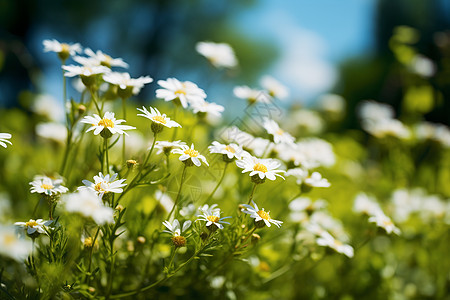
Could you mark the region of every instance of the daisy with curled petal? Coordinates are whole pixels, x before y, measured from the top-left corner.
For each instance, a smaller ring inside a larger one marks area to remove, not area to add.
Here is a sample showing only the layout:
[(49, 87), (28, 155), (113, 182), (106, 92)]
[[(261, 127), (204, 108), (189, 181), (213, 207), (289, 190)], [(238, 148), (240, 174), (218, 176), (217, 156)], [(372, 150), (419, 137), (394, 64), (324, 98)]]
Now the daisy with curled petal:
[(204, 101), (198, 101), (190, 103), (194, 114), (207, 114), (214, 115), (220, 117), (223, 111), (224, 111), (224, 107), (215, 103)]
[(113, 112), (106, 112), (102, 118), (96, 114), (92, 116), (85, 116), (80, 122), (93, 125), (85, 132), (88, 132), (94, 130), (94, 135), (97, 135), (102, 132), (108, 130), (110, 134), (116, 134), (114, 133), (129, 135), (123, 130), (137, 129), (131, 126), (125, 125), (119, 125), (126, 120), (116, 120)]
[(226, 145), (220, 143), (216, 141), (213, 141), (211, 146), (208, 147), (210, 153), (216, 153), (226, 155), (227, 159), (230, 160), (235, 159), (233, 158), (241, 159), (244, 152), (244, 151), (241, 146), (237, 146), (239, 145), (233, 143)]
[(137, 111), (138, 110), (144, 114), (138, 114), (138, 116), (142, 116), (152, 121), (152, 131), (155, 133), (159, 133), (165, 127), (171, 128), (174, 127), (181, 127), (181, 125), (167, 117), (166, 114), (161, 114), (156, 108), (150, 107), (150, 113), (143, 105), (142, 109), (137, 108)]
[(305, 184), (312, 187), (330, 187), (331, 184), (330, 184), (326, 178), (322, 178), (322, 176), (321, 174), (317, 172), (313, 172), (310, 176), (305, 179), (304, 180), (304, 184)]
[(44, 40), (43, 42), (44, 48), (44, 52), (53, 52), (57, 53), (61, 60), (65, 61), (65, 60), (71, 56), (77, 55), (75, 54), (77, 53), (81, 53), (82, 49), (80, 44), (78, 43), (73, 44), (61, 43), (54, 39), (52, 40)]
[[(177, 141), (172, 142), (166, 141), (156, 141), (155, 146), (156, 150), (157, 148), (158, 150), (156, 154), (159, 154), (164, 153), (165, 155), (169, 155), (172, 149), (175, 148), (181, 148), (182, 145), (186, 146), (186, 143), (179, 140)], [(148, 151), (150, 149), (149, 147)]]
[(238, 64), (235, 54), (233, 50), (229, 44), (224, 43), (202, 42), (198, 42), (196, 45), (196, 51), (203, 56), (208, 59), (211, 64), (217, 68), (232, 68), (237, 66)]
[(278, 123), (273, 120), (266, 118), (265, 119), (263, 125), (269, 135), (271, 135), (273, 138), (274, 143), (278, 144), (279, 143), (293, 144), (295, 140), (295, 138), (288, 133), (284, 131), (279, 127)]
[(0, 133), (0, 145), (5, 148), (7, 147), (6, 143), (9, 143), (11, 145), (13, 144), (7, 139), (11, 139), (12, 135), (8, 133)]
[(129, 68), (128, 64), (123, 61), (122, 58), (113, 58), (99, 50), (95, 52), (89, 48), (84, 49), (85, 54), (94, 59), (98, 62), (98, 65), (102, 65), (105, 66), (109, 68), (114, 67), (118, 67)]
[(148, 76), (142, 76), (138, 78), (131, 78), (130, 74), (125, 72), (124, 73), (114, 72), (110, 72), (103, 75), (103, 80), (113, 85), (119, 86), (117, 92), (120, 97), (124, 98), (128, 98), (132, 95), (138, 94), (141, 89), (147, 84), (154, 82), (152, 78)]
[(27, 234), (31, 235), (35, 233), (36, 232), (43, 234), (47, 234), (46, 227), (50, 225), (53, 221), (52, 220), (44, 221), (43, 219), (39, 219), (35, 220), (31, 219), (27, 222), (16, 222), (14, 225), (20, 226), (27, 230)]
[(181, 229), (180, 224), (177, 219), (173, 219), (172, 225), (169, 221), (164, 221), (163, 224), (168, 230), (163, 230), (163, 232), (168, 233), (172, 235), (172, 242), (175, 247), (182, 247), (186, 245), (186, 238), (181, 234), (184, 232), (191, 226), (192, 222), (189, 220), (184, 222), (182, 227)]
[(187, 166), (195, 165), (198, 167), (202, 166), (201, 165), (201, 161), (208, 166), (210, 166), (209, 165), (206, 159), (203, 155), (199, 154), (199, 152), (194, 149), (194, 143), (193, 145), (192, 143), (190, 148), (186, 145), (181, 145), (180, 149), (173, 149), (171, 152), (175, 154), (181, 154), (181, 155), (178, 160), (185, 162)]
[(274, 159), (260, 159), (253, 156), (244, 156), (241, 160), (237, 160), (236, 163), (237, 166), (243, 169), (242, 173), (250, 172), (249, 176), (253, 178), (257, 176), (262, 180), (266, 178), (270, 180), (275, 180), (276, 176), (280, 177), (284, 179), (285, 178), (277, 173), (284, 173), (284, 170), (276, 170), (281, 166), (280, 162)]
[(285, 86), (279, 82), (279, 81), (272, 77), (267, 75), (263, 77), (262, 78), (260, 82), (260, 83), (263, 88), (268, 91), (269, 95), (276, 98), (281, 99), (281, 100), (286, 98), (289, 96), (289, 92), (286, 86)]
[(228, 222), (222, 220), (226, 219), (231, 218), (231, 216), (220, 218), (220, 213), (221, 215), (220, 209), (212, 209), (212, 206), (210, 209), (200, 211), (203, 213), (201, 215), (197, 215), (198, 219), (195, 221), (206, 221), (206, 225), (208, 228), (212, 228), (209, 226), (215, 225), (218, 229), (223, 229), (223, 225), (221, 224), (231, 224)]
[(38, 193), (50, 196), (58, 194), (66, 193), (69, 189), (62, 185), (63, 180), (61, 179), (55, 179), (45, 176), (38, 175), (36, 176), (35, 176), (33, 181), (29, 183), (32, 187), (30, 188), (31, 193)]
[(213, 204), (210, 206), (207, 204), (205, 204), (197, 209), (201, 213), (209, 213), (217, 211), (220, 212), (220, 208), (218, 208), (218, 204)]
[(255, 219), (255, 223), (262, 221), (267, 227), (271, 227), (271, 223), (277, 226), (278, 227), (280, 227), (283, 222), (281, 221), (275, 220), (270, 217), (270, 212), (266, 212), (263, 208), (259, 209), (257, 205), (254, 201), (252, 201), (253, 207), (247, 204), (243, 204), (241, 205), (246, 207), (240, 210), (245, 213), (250, 215), (250, 217)]
[(174, 78), (169, 78), (165, 81), (160, 79), (157, 83), (163, 88), (156, 90), (156, 97), (162, 99), (166, 101), (170, 101), (178, 99), (183, 107), (186, 108), (190, 104), (204, 101), (206, 97), (206, 93), (201, 89), (194, 83), (188, 81), (182, 82)]
[(392, 220), (388, 217), (382, 212), (377, 212), (375, 215), (369, 218), (369, 222), (376, 223), (377, 226), (384, 229), (388, 234), (394, 233), (398, 235), (401, 233), (399, 228), (398, 228), (393, 224)]
[(345, 255), (350, 258), (354, 256), (354, 248), (349, 245), (345, 244), (340, 241), (336, 239), (330, 234), (326, 231), (322, 231), (320, 235), (316, 240), (316, 243), (321, 246), (325, 246), (331, 248), (337, 252), (341, 253)]
[(108, 173), (105, 177), (100, 171), (97, 177), (97, 175), (93, 177), (94, 182), (86, 180), (81, 180), (85, 186), (77, 188), (80, 189), (86, 189), (84, 188), (90, 189), (95, 192), (101, 199), (105, 193), (123, 193), (123, 187), (127, 185), (123, 183), (126, 179), (120, 179), (116, 180), (118, 173), (116, 173), (111, 176)]

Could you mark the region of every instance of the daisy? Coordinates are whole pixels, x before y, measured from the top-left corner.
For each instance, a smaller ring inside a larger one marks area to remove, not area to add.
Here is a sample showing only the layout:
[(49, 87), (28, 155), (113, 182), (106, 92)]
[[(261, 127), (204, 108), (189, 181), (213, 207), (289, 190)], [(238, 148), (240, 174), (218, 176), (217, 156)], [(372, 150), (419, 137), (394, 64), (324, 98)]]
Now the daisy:
[(233, 50), (229, 44), (224, 43), (202, 42), (198, 42), (196, 45), (196, 51), (203, 56), (209, 60), (212, 65), (218, 68), (232, 68), (237, 66), (238, 64), (235, 54)]
[(223, 154), (224, 159), (228, 159), (225, 161), (232, 161), (234, 158), (241, 159), (244, 151), (241, 146), (237, 146), (239, 145), (233, 143), (226, 145), (220, 143), (216, 141), (213, 141), (211, 146), (208, 147), (210, 153), (214, 153)]
[(242, 173), (250, 172), (249, 176), (256, 179), (259, 177), (259, 179), (264, 180), (266, 178), (270, 180), (275, 180), (277, 175), (278, 176), (284, 179), (285, 178), (277, 173), (283, 173), (286, 171), (276, 169), (282, 165), (277, 160), (271, 159), (259, 159), (255, 157), (251, 156), (247, 156), (240, 160), (237, 160), (236, 163), (237, 166), (243, 169)]
[(253, 89), (247, 86), (236, 86), (233, 90), (233, 94), (238, 98), (246, 100), (251, 104), (258, 102), (266, 103), (270, 102), (270, 97), (267, 96), (264, 91), (260, 90)]
[(392, 220), (388, 217), (382, 212), (378, 212), (377, 214), (369, 218), (369, 222), (376, 223), (377, 226), (384, 229), (388, 234), (394, 233), (398, 235), (401, 233), (399, 228), (398, 228), (393, 224)]
[(42, 176), (38, 175), (36, 176), (35, 176), (33, 181), (29, 183), (32, 187), (30, 188), (31, 193), (35, 193), (44, 194), (44, 195), (49, 196), (65, 193), (69, 190), (65, 187), (62, 184), (63, 180), (61, 179), (54, 179), (46, 176)]
[(63, 196), (62, 200), (65, 205), (65, 210), (69, 212), (79, 213), (84, 216), (92, 219), (99, 225), (103, 225), (107, 223), (114, 223), (113, 215), (114, 211), (111, 207), (104, 206), (101, 200), (97, 194), (93, 191), (89, 189), (82, 189), (74, 193), (68, 194)]
[(286, 98), (289, 96), (289, 92), (286, 86), (285, 86), (278, 81), (274, 78), (270, 76), (265, 76), (261, 79), (260, 83), (263, 88), (268, 91), (269, 95), (276, 98), (281, 99), (281, 100)]
[(119, 96), (125, 99), (131, 97), (134, 93), (134, 95), (138, 94), (143, 87), (147, 84), (153, 82), (152, 78), (148, 76), (142, 76), (138, 78), (131, 78), (129, 73), (109, 72), (103, 76), (103, 80), (113, 85), (119, 86), (117, 92)]
[(224, 111), (224, 107), (215, 103), (204, 101), (198, 101), (191, 103), (191, 105), (192, 109), (195, 114), (200, 113), (214, 115), (218, 117), (220, 117), (223, 111)]
[(162, 131), (164, 127), (172, 128), (173, 127), (181, 127), (181, 125), (167, 117), (166, 114), (161, 114), (156, 108), (150, 107), (150, 113), (143, 105), (143, 109), (136, 109), (144, 113), (142, 114), (138, 114), (138, 116), (142, 116), (147, 118), (152, 121), (152, 126), (151, 128), (154, 133), (158, 133)]
[(32, 241), (28, 239), (19, 238), (16, 232), (16, 229), (12, 226), (5, 226), (0, 224), (0, 255), (6, 256), (11, 258), (19, 262), (23, 262), (32, 252)]
[(80, 44), (78, 43), (73, 44), (61, 43), (54, 39), (52, 40), (44, 40), (43, 42), (44, 48), (44, 52), (53, 52), (57, 53), (61, 60), (65, 61), (65, 60), (71, 56), (77, 55), (75, 54), (77, 53), (81, 53), (82, 49)]
[(155, 153), (158, 154), (164, 153), (165, 155), (169, 155), (173, 148), (181, 148), (181, 146), (186, 146), (186, 143), (179, 140), (177, 141), (172, 142), (166, 141), (156, 141), (155, 145), (154, 147), (159, 150)]
[(184, 222), (182, 228), (180, 226), (180, 222), (176, 219), (175, 218), (171, 224), (169, 221), (164, 221), (163, 224), (167, 229), (168, 230), (163, 230), (163, 232), (168, 233), (172, 235), (172, 242), (175, 247), (182, 247), (186, 245), (186, 238), (181, 234), (184, 232), (191, 226), (192, 222), (189, 220)]
[(137, 129), (131, 126), (125, 125), (119, 125), (126, 120), (116, 120), (113, 112), (106, 112), (102, 118), (96, 114), (92, 116), (85, 116), (80, 122), (93, 125), (85, 132), (88, 132), (94, 130), (94, 135), (101, 133), (103, 137), (109, 137), (114, 133), (129, 135), (123, 130)]
[(335, 251), (343, 254), (350, 258), (354, 256), (354, 249), (349, 245), (345, 244), (338, 240), (333, 237), (332, 235), (325, 231), (324, 230), (316, 240), (317, 244), (321, 246), (324, 246), (329, 247), (335, 250)]
[[(213, 209), (211, 206), (209, 209), (205, 210), (201, 210), (202, 214), (201, 215), (197, 215), (198, 219), (195, 221), (206, 221), (206, 226), (209, 228), (213, 229), (220, 228), (218, 229), (223, 229), (223, 225), (221, 224), (231, 224), (228, 222), (222, 220), (226, 219), (231, 218), (231, 216), (220, 218), (220, 213), (221, 215), (220, 209)], [(216, 228), (212, 227), (209, 226), (214, 225), (216, 226)]]
[(98, 62), (98, 65), (102, 65), (107, 67), (109, 68), (114, 67), (118, 67), (129, 68), (128, 64), (124, 62), (121, 58), (113, 58), (99, 50), (95, 52), (90, 49), (91, 48), (87, 48), (84, 50), (85, 54), (94, 59)]
[(299, 185), (306, 179), (308, 175), (308, 171), (302, 168), (294, 168), (286, 171), (286, 176), (292, 176), (296, 178), (296, 183)]
[(271, 135), (273, 138), (274, 143), (278, 144), (279, 143), (293, 144), (295, 139), (295, 138), (288, 133), (282, 130), (277, 123), (273, 120), (266, 118), (265, 119), (263, 125), (269, 135)]
[(5, 148), (7, 147), (6, 143), (7, 143), (11, 145), (13, 144), (7, 139), (11, 139), (12, 135), (8, 133), (0, 133), (0, 145)]
[(31, 235), (35, 233), (36, 232), (43, 234), (47, 234), (47, 228), (45, 228), (53, 222), (52, 220), (44, 221), (43, 219), (39, 219), (35, 220), (31, 219), (27, 222), (16, 222), (14, 225), (20, 226), (27, 230), (27, 234)]
[[(91, 76), (100, 74), (107, 73), (110, 71), (107, 67), (101, 66), (79, 66), (71, 65), (65, 66), (65, 65), (61, 67), (66, 71), (64, 74), (67, 77), (73, 77), (78, 76), (85, 77), (91, 77)], [(83, 83), (85, 83), (84, 80)]]
[(162, 207), (165, 211), (169, 213), (172, 209), (174, 205), (174, 202), (172, 198), (168, 195), (160, 190), (157, 190), (154, 195), (154, 197)]
[(271, 227), (271, 223), (277, 226), (278, 227), (280, 227), (283, 222), (281, 221), (275, 220), (270, 217), (270, 212), (266, 212), (263, 208), (259, 209), (257, 205), (254, 201), (252, 201), (253, 207), (247, 204), (242, 204), (245, 208), (241, 209), (241, 211), (247, 214), (250, 214), (250, 217), (255, 219), (255, 223), (262, 221), (267, 227)]
[(101, 172), (97, 176), (93, 176), (94, 182), (86, 180), (81, 180), (85, 186), (77, 188), (80, 189), (89, 189), (93, 191), (102, 198), (105, 193), (120, 193), (124, 192), (122, 188), (127, 185), (123, 183), (126, 179), (122, 179), (116, 180), (118, 173), (116, 173), (111, 176), (108, 173), (105, 177)]
[(163, 88), (156, 90), (156, 97), (163, 99), (166, 101), (170, 101), (178, 99), (183, 107), (186, 108), (190, 104), (204, 101), (206, 97), (206, 93), (195, 84), (189, 81), (181, 82), (174, 78), (169, 78), (165, 81), (160, 79), (157, 83)]
[(193, 145), (192, 143), (190, 148), (186, 145), (181, 145), (180, 149), (174, 149), (170, 152), (177, 154), (181, 154), (181, 155), (178, 160), (185, 162), (187, 166), (191, 166), (193, 164), (200, 168), (201, 163), (200, 160), (202, 160), (208, 167), (209, 165), (206, 159), (203, 155), (199, 154), (199, 152), (194, 149), (194, 143)]
[(305, 184), (311, 187), (330, 187), (331, 184), (329, 183), (327, 179), (324, 178), (323, 179), (321, 174), (317, 172), (313, 172), (311, 175), (304, 180), (304, 184)]
[(359, 193), (355, 198), (353, 207), (353, 211), (357, 212), (358, 213), (362, 213), (367, 215), (372, 216), (376, 215), (382, 212), (382, 211), (379, 205), (373, 197), (370, 197), (364, 193)]

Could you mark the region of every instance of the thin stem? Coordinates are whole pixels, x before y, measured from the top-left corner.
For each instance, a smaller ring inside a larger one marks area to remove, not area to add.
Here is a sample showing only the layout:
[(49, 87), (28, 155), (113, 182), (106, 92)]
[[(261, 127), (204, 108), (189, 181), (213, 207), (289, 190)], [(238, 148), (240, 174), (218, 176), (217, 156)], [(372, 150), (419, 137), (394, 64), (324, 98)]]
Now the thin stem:
[(167, 268), (168, 272), (170, 272), (173, 261), (176, 253), (178, 249), (177, 247), (174, 247), (174, 250), (172, 251), (168, 266)]
[[(126, 120), (126, 99), (124, 98), (122, 98), (122, 105), (123, 115), (123, 119)], [(123, 141), (122, 150), (122, 154), (123, 162), (125, 162), (125, 135), (123, 135)]]
[(170, 220), (170, 218), (175, 209), (175, 208), (177, 205), (180, 197), (183, 184), (185, 180), (185, 177), (187, 166), (185, 163), (183, 170), (180, 184), (176, 199), (175, 200), (174, 204), (171, 211), (170, 212), (167, 218), (167, 220)]
[(225, 166), (223, 172), (219, 181), (214, 189), (205, 202), (207, 202), (213, 197), (214, 193), (215, 193), (222, 182), (224, 178), (226, 171), (227, 168), (229, 164), (228, 162), (225, 162)]
[(98, 112), (100, 117), (101, 117), (101, 110), (99, 106), (98, 105), (97, 97), (96, 93), (93, 89), (89, 89), (91, 96), (92, 99)]
[(105, 161), (105, 164), (101, 164), (105, 167), (106, 167), (106, 170), (101, 170), (104, 171), (104, 174), (109, 174), (109, 158), (108, 143), (108, 139), (106, 138), (104, 138), (104, 150), (103, 157)]
[(255, 190), (257, 186), (257, 185), (255, 182), (254, 185), (252, 189), (251, 194), (250, 194), (248, 203), (250, 206), (251, 201), (252, 201)]
[(273, 142), (269, 142), (265, 148), (263, 153), (261, 157), (263, 158), (269, 153), (267, 153), (272, 143)]
[[(100, 228), (101, 227), (98, 227), (92, 243), (92, 247), (90, 249), (89, 254), (88, 269), (88, 273), (92, 272), (91, 271), (92, 260), (93, 250), (95, 246), (96, 241), (99, 234)], [(86, 278), (87, 285), (88, 283), (89, 285), (90, 278), (90, 274), (88, 274)]]
[(157, 136), (156, 132), (155, 134), (154, 132), (154, 138), (152, 144), (152, 145), (149, 152), (146, 157), (143, 164), (143, 168), (145, 167), (152, 153), (156, 142)]
[[(179, 105), (176, 105), (175, 107), (173, 120), (176, 120), (177, 116), (178, 108)], [(177, 128), (176, 126), (173, 132), (172, 139), (173, 142), (175, 140), (177, 133), (178, 126)]]
[(244, 243), (254, 232), (257, 228), (256, 229), (256, 225), (248, 234), (245, 238), (246, 239), (242, 240), (242, 243)]

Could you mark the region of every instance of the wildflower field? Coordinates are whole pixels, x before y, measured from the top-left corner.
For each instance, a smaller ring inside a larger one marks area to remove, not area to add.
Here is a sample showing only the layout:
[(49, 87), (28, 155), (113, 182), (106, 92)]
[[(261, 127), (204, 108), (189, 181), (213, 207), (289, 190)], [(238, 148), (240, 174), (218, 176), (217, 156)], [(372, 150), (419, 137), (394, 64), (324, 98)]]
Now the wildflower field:
[[(434, 61), (421, 54), (414, 46), (417, 31), (403, 25), (393, 32), (389, 45), (404, 80), (399, 83), (405, 92), (400, 112), (380, 99), (361, 99), (354, 111), (361, 129), (347, 127), (348, 101), (338, 94), (323, 94), (309, 107), (290, 105), (290, 90), (278, 79), (265, 75), (254, 87), (241, 83), (227, 92), (237, 105), (218, 104), (208, 97), (208, 88), (182, 78), (153, 78), (151, 73), (139, 77), (127, 72), (128, 62), (107, 55), (108, 49), (93, 50), (78, 43), (45, 39), (41, 50), (60, 64), (60, 75), (53, 84), (60, 90), (60, 100), (38, 93), (29, 93), (22, 97), (21, 108), (0, 109), (0, 299), (412, 299), (450, 299), (450, 261), (449, 257), (450, 211), (450, 130), (447, 124), (426, 121), (425, 114), (438, 110), (449, 100), (440, 89), (448, 89), (450, 37), (448, 33), (441, 61)], [(190, 51), (203, 58), (206, 77), (223, 82), (240, 64), (239, 55), (230, 44), (200, 40)], [(151, 98), (143, 98), (140, 93), (151, 85), (157, 90)]]

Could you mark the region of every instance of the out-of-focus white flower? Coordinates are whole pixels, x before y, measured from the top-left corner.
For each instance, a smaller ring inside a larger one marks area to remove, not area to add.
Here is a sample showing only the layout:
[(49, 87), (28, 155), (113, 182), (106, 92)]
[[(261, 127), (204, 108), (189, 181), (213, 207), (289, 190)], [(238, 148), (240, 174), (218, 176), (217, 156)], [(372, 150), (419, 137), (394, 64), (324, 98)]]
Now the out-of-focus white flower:
[(299, 130), (301, 132), (306, 132), (312, 134), (318, 134), (322, 132), (325, 126), (325, 124), (323, 120), (318, 113), (310, 110), (302, 109), (297, 111), (292, 114), (292, 122), (290, 122), (290, 128)]
[(229, 142), (234, 142), (243, 147), (245, 147), (251, 143), (255, 138), (254, 136), (244, 131), (241, 131), (238, 127), (234, 126), (224, 129), (220, 137), (226, 141)]
[(363, 213), (367, 215), (372, 216), (378, 214), (382, 211), (379, 205), (373, 197), (369, 197), (367, 194), (360, 192), (355, 198), (353, 207), (353, 211), (357, 212), (358, 213)]
[(69, 190), (68, 189), (62, 185), (63, 181), (62, 179), (54, 178), (47, 177), (47, 176), (46, 176), (39, 175), (35, 176), (33, 181), (29, 183), (32, 187), (30, 188), (31, 193), (37, 193), (44, 194), (48, 196), (52, 196), (54, 194), (65, 193)]
[(302, 168), (294, 168), (286, 171), (286, 176), (294, 176), (296, 179), (296, 183), (300, 185), (300, 183), (301, 185), (308, 176), (308, 171)]
[(191, 144), (191, 147), (185, 145), (181, 145), (179, 149), (173, 149), (171, 153), (180, 154), (179, 160), (184, 162), (188, 160), (191, 160), (193, 164), (200, 168), (201, 163), (200, 161), (201, 159), (205, 165), (209, 166), (209, 165), (205, 157), (199, 153), (199, 152), (194, 149), (194, 144)]
[(191, 105), (192, 109), (195, 114), (200, 113), (204, 113), (209, 115), (213, 115), (219, 117), (220, 117), (225, 108), (222, 106), (215, 103), (204, 101), (196, 101), (198, 102), (193, 102)]
[(125, 125), (119, 125), (126, 120), (116, 120), (113, 112), (106, 112), (102, 118), (96, 114), (92, 116), (86, 116), (79, 122), (93, 125), (85, 132), (88, 132), (94, 130), (94, 135), (98, 135), (103, 131), (109, 130), (110, 134), (116, 134), (114, 133), (129, 135), (123, 130), (137, 129), (131, 126)]
[(248, 150), (252, 152), (255, 156), (260, 157), (264, 156), (270, 153), (274, 150), (276, 145), (269, 140), (263, 138), (257, 137), (251, 140), (248, 144), (242, 145), (244, 147)]
[(251, 104), (256, 103), (254, 102), (266, 103), (270, 103), (270, 98), (265, 92), (261, 90), (253, 89), (247, 86), (235, 86), (233, 90), (234, 95), (238, 98), (246, 100)]
[(229, 160), (231, 160), (234, 158), (241, 159), (244, 151), (243, 151), (242, 147), (239, 146), (233, 143), (226, 145), (220, 143), (216, 141), (213, 141), (211, 146), (208, 147), (210, 153), (217, 153), (221, 154), (226, 155)]
[(181, 148), (182, 146), (186, 146), (186, 143), (179, 140), (177, 141), (172, 142), (166, 141), (156, 141), (154, 148), (158, 149), (158, 150), (156, 154), (160, 154), (163, 153), (167, 155), (171, 152), (173, 148)]
[(197, 215), (197, 220), (195, 221), (206, 221), (206, 226), (208, 227), (214, 225), (218, 228), (223, 230), (223, 225), (221, 224), (231, 224), (228, 222), (222, 220), (224, 220), (230, 218), (231, 218), (231, 216), (220, 218), (220, 213), (221, 215), (220, 209), (213, 209), (213, 207), (210, 208), (205, 210), (201, 210), (202, 214), (201, 215)]
[(11, 145), (13, 144), (8, 140), (12, 138), (12, 135), (8, 133), (0, 133), (0, 144), (2, 147), (7, 148), (6, 142), (7, 143)]
[(236, 67), (238, 63), (235, 55), (233, 50), (229, 44), (224, 43), (202, 42), (198, 42), (196, 45), (196, 51), (208, 59), (212, 65), (218, 68), (231, 68)]
[(90, 189), (82, 189), (74, 193), (67, 194), (62, 197), (62, 202), (64, 203), (64, 207), (66, 211), (75, 213), (79, 213), (85, 217), (91, 218), (99, 225), (103, 225), (107, 223), (113, 223), (114, 221), (113, 214), (114, 212), (112, 208), (104, 206), (99, 196), (95, 192)]
[(44, 52), (53, 52), (58, 53), (59, 57), (63, 60), (66, 60), (68, 57), (73, 56), (82, 51), (81, 45), (78, 43), (73, 44), (61, 43), (54, 39), (52, 40), (44, 40), (43, 42), (44, 48)]
[(270, 217), (270, 212), (266, 212), (263, 208), (259, 209), (257, 205), (254, 201), (252, 201), (253, 207), (247, 204), (243, 204), (241, 205), (246, 207), (240, 210), (245, 213), (250, 215), (250, 217), (255, 219), (255, 222), (263, 221), (264, 223), (267, 227), (271, 227), (271, 223), (277, 226), (278, 227), (280, 227), (283, 222), (278, 220), (275, 220)]
[(150, 120), (155, 123), (163, 125), (165, 127), (171, 128), (174, 127), (180, 127), (182, 126), (165, 115), (167, 114), (161, 114), (158, 109), (151, 107), (150, 108), (150, 113), (143, 105), (142, 109), (137, 108), (137, 110), (143, 113), (144, 114), (138, 114), (138, 116), (142, 116), (149, 119)]
[(40, 94), (35, 97), (33, 102), (31, 106), (31, 110), (36, 113), (47, 118), (52, 121), (60, 122), (65, 119), (65, 113), (63, 105), (56, 99), (50, 95)]
[(339, 114), (339, 115), (344, 113), (346, 104), (345, 100), (342, 96), (335, 94), (324, 94), (318, 99), (319, 109), (325, 112), (337, 114)]
[(394, 112), (393, 108), (389, 105), (380, 103), (370, 100), (366, 100), (361, 103), (358, 107), (358, 113), (360, 118), (364, 120), (369, 120), (375, 122), (382, 120), (388, 119), (392, 119), (394, 116)]
[(170, 212), (172, 209), (174, 205), (174, 202), (172, 198), (165, 193), (164, 194), (161, 190), (157, 190), (155, 193), (155, 198), (160, 204), (164, 209), (165, 211)]
[(318, 245), (328, 247), (336, 251), (345, 255), (350, 258), (354, 256), (354, 249), (349, 245), (345, 244), (340, 241), (336, 239), (330, 234), (327, 232), (322, 232), (322, 234), (318, 237), (316, 241)]
[(45, 123), (40, 123), (36, 125), (36, 133), (38, 136), (43, 138), (52, 140), (57, 142), (63, 144), (67, 141), (67, 130), (66, 126), (60, 123), (52, 122), (49, 122)]
[(86, 55), (96, 60), (98, 65), (102, 65), (108, 67), (108, 68), (115, 67), (119, 67), (128, 68), (128, 64), (124, 62), (122, 58), (113, 58), (107, 54), (103, 53), (102, 51), (98, 50), (95, 52), (89, 48), (86, 48), (84, 51)]
[(436, 71), (437, 68), (434, 62), (430, 59), (420, 54), (415, 56), (412, 60), (410, 65), (410, 69), (415, 73), (424, 77), (430, 77), (434, 75)]
[(321, 174), (317, 172), (313, 172), (311, 175), (304, 179), (304, 184), (305, 184), (312, 187), (330, 187), (331, 185), (328, 181), (328, 180), (324, 178), (323, 179)]
[(11, 258), (19, 262), (23, 262), (32, 252), (32, 240), (28, 239), (19, 238), (14, 227), (15, 226), (5, 226), (0, 224), (0, 254)]
[(80, 76), (89, 77), (95, 75), (106, 73), (110, 72), (110, 71), (107, 67), (101, 66), (81, 66), (69, 65), (67, 66), (65, 65), (61, 67), (66, 71), (63, 76), (70, 77)]
[[(130, 74), (125, 72), (124, 73), (114, 72), (109, 72), (102, 76), (104, 81), (119, 87), (118, 95), (124, 98), (128, 98), (131, 94), (135, 95), (139, 93), (142, 88), (146, 85), (154, 81), (150, 76), (142, 76), (138, 78), (131, 78)], [(122, 94), (120, 90), (122, 90)]]
[(398, 235), (400, 234), (400, 230), (393, 224), (392, 220), (383, 213), (381, 212), (380, 212), (375, 215), (369, 218), (369, 222), (377, 223), (376, 224), (377, 226), (384, 229), (388, 234), (394, 233)]
[(102, 198), (105, 193), (123, 193), (123, 187), (127, 185), (123, 183), (126, 179), (120, 179), (116, 180), (118, 173), (114, 173), (111, 177), (110, 174), (103, 175), (100, 171), (99, 174), (93, 177), (94, 182), (87, 180), (81, 180), (85, 186), (77, 188), (80, 190), (85, 189), (89, 189), (93, 191)]
[(187, 219), (193, 217), (197, 209), (195, 205), (191, 203), (186, 206), (182, 207), (179, 212), (180, 212), (180, 215)]
[(289, 95), (289, 91), (287, 87), (274, 78), (270, 76), (266, 75), (267, 76), (263, 76), (260, 82), (261, 85), (271, 96), (279, 99), (282, 100), (286, 99)]
[(195, 84), (189, 81), (181, 82), (174, 78), (169, 78), (165, 81), (160, 79), (157, 83), (163, 88), (156, 90), (156, 97), (162, 99), (166, 101), (170, 101), (178, 99), (183, 107), (186, 108), (190, 104), (204, 101), (206, 97), (206, 93)]
[(388, 136), (392, 136), (401, 139), (407, 139), (411, 137), (411, 132), (408, 127), (405, 126), (401, 121), (394, 119), (386, 119), (375, 122), (370, 121), (366, 122), (363, 122), (363, 128), (368, 132), (378, 138), (382, 138)]
[(439, 143), (444, 147), (449, 148), (450, 146), (450, 130), (448, 126), (441, 124), (437, 124), (429, 122), (421, 122), (416, 125), (414, 129), (416, 137), (420, 140), (424, 140), (426, 139), (433, 140)]
[(324, 208), (327, 206), (327, 202), (323, 199), (319, 199), (313, 202), (310, 198), (306, 197), (299, 197), (292, 200), (289, 204), (289, 209), (293, 211), (299, 212), (300, 211), (307, 211), (311, 212), (319, 210)]
[(296, 150), (303, 154), (305, 160), (301, 162), (302, 167), (309, 169), (321, 166), (330, 167), (334, 165), (336, 160), (332, 145), (326, 141), (321, 139), (315, 138), (306, 138), (296, 143)]
[(26, 230), (29, 235), (33, 234), (37, 232), (41, 234), (47, 234), (47, 229), (46, 227), (50, 225), (53, 221), (51, 220), (44, 221), (43, 219), (39, 219), (35, 220), (31, 219), (27, 222), (16, 222), (14, 225), (22, 227)]
[(280, 177), (284, 179), (284, 177), (277, 173), (284, 173), (284, 170), (277, 170), (281, 166), (280, 162), (274, 159), (259, 159), (255, 157), (251, 156), (244, 156), (241, 160), (237, 160), (236, 163), (237, 166), (243, 169), (242, 173), (250, 172), (248, 175), (252, 177), (256, 175), (261, 179), (265, 179), (266, 178), (270, 180), (275, 180), (276, 176)]
[(263, 126), (266, 130), (268, 134), (272, 136), (273, 138), (274, 143), (278, 144), (279, 143), (293, 144), (295, 140), (295, 138), (291, 135), (283, 130), (279, 127), (278, 123), (273, 120), (266, 118), (265, 119), (263, 123)]

